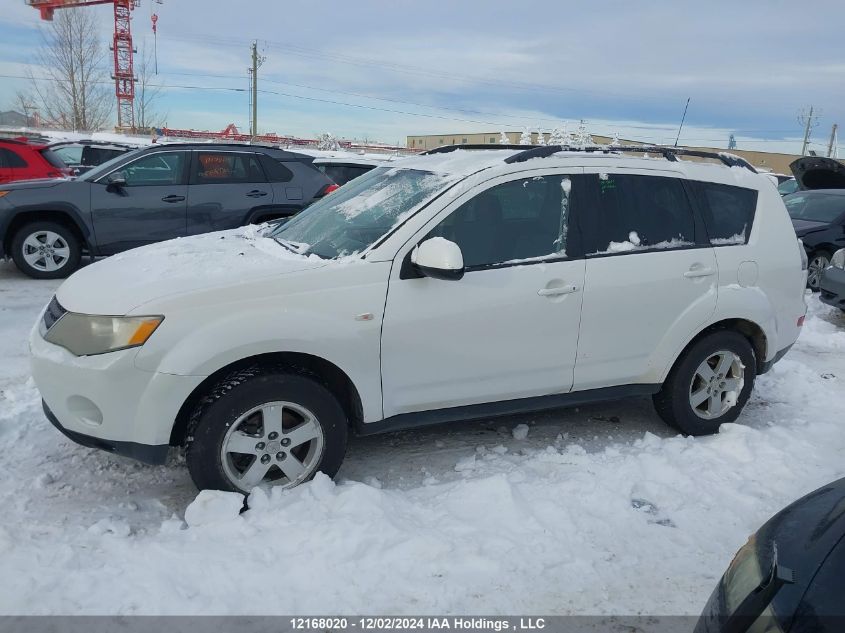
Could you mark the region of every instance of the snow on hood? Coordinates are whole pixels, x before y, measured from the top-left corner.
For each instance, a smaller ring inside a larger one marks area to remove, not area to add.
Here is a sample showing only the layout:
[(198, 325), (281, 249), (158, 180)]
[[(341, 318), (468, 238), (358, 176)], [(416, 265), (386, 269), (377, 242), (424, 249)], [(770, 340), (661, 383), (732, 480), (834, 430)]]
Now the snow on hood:
[(250, 226), (231, 230), (171, 240), (127, 251), (83, 268), (69, 278), (57, 291), (58, 301), (70, 311), (94, 314), (122, 315), (149, 301), (171, 295), (178, 295), (211, 288), (221, 288), (261, 277), (269, 277), (323, 266), (328, 262), (316, 256), (294, 253), (270, 238), (263, 237), (263, 227)]

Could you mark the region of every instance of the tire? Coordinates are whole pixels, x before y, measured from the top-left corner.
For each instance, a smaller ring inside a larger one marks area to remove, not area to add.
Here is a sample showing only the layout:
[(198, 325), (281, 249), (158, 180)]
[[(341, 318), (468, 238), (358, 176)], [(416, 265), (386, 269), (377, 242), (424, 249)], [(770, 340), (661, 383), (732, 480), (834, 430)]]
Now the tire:
[[(312, 478), (318, 471), (332, 477), (337, 473), (345, 455), (348, 431), (347, 416), (337, 399), (326, 387), (313, 377), (295, 373), (285, 368), (252, 367), (233, 373), (215, 385), (194, 410), (189, 420), (186, 447), (186, 461), (191, 476), (197, 488), (242, 492), (247, 493), (260, 483), (293, 487)], [(312, 435), (312, 439), (299, 443), (302, 438)]]
[(78, 269), (81, 260), (82, 248), (79, 240), (69, 227), (61, 223), (48, 221), (35, 221), (22, 226), (15, 234), (11, 243), (11, 256), (19, 270), (30, 277), (37, 279), (57, 279), (67, 277)]
[[(756, 355), (750, 342), (739, 332), (723, 330), (709, 334), (692, 344), (676, 362), (659, 392), (652, 397), (658, 414), (666, 423), (687, 435), (697, 436), (716, 433), (721, 425), (735, 421), (750, 397), (756, 375)], [(707, 382), (702, 374), (707, 375), (705, 362), (715, 376), (724, 375), (713, 383)], [(695, 406), (702, 396), (707, 399)]]
[(807, 287), (814, 292), (818, 292), (821, 278), (822, 271), (831, 263), (832, 254), (825, 250), (819, 250), (812, 253), (808, 259), (808, 270)]

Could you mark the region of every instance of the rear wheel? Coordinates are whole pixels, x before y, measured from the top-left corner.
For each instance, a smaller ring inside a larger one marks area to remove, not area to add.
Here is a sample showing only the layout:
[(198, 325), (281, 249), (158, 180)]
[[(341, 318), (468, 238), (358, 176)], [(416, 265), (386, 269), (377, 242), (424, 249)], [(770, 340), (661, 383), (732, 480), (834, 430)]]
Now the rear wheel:
[(319, 471), (334, 477), (342, 462), (347, 443), (347, 422), (345, 413), (334, 395), (314, 378), (278, 370), (251, 368), (231, 375), (219, 383), (194, 411), (189, 426), (186, 459), (190, 474), (198, 488), (247, 492), (261, 484), (274, 485), (290, 488), (310, 479)]
[(820, 286), (821, 277), (824, 269), (830, 266), (831, 258), (831, 254), (826, 251), (816, 251), (809, 257), (808, 270), (807, 286), (814, 291), (818, 291)]
[(37, 279), (53, 279), (66, 277), (73, 273), (79, 266), (81, 258), (81, 245), (79, 240), (71, 229), (61, 223), (45, 221), (37, 221), (25, 225), (19, 229), (13, 238), (11, 246), (11, 254), (16, 265), (24, 274)]
[(660, 392), (653, 397), (656, 410), (664, 421), (688, 435), (705, 435), (717, 432), (721, 424), (735, 421), (750, 396), (756, 375), (756, 360), (753, 347), (744, 336), (736, 332), (724, 330), (708, 334), (689, 347), (670, 372)]

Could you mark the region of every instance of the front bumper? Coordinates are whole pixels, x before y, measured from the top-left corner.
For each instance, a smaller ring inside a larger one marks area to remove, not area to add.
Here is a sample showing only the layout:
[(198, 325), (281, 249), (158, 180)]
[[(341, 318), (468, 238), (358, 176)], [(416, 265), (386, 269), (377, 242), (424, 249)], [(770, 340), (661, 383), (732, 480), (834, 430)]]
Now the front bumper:
[(107, 440), (65, 429), (42, 399), (42, 406), (47, 419), (62, 433), (77, 444), (90, 448), (94, 448), (135, 459), (150, 464), (161, 464), (165, 463), (170, 446), (166, 444), (162, 445), (152, 446), (131, 442)]
[(46, 342), (35, 327), (30, 335), (31, 368), (35, 383), (40, 392), (48, 419), (71, 439), (79, 443), (146, 461), (161, 462), (165, 456), (175, 420), (182, 405), (204, 378), (197, 376), (180, 376), (138, 369), (134, 363), (138, 348), (113, 352), (96, 356), (77, 357), (63, 348)]
[(845, 310), (845, 270), (831, 266), (823, 271), (820, 283), (820, 300), (824, 303)]

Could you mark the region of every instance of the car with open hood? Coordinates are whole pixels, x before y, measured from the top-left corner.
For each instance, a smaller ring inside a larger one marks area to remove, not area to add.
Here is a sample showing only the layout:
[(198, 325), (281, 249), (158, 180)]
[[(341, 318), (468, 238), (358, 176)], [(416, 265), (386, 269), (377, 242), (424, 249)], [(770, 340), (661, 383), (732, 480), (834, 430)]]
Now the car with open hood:
[[(371, 170), (282, 224), (211, 233), (139, 248), (85, 267), (68, 279), (39, 317), (30, 339), (33, 375), (50, 422), (76, 442), (161, 464), (171, 447), (184, 447), (188, 469), (197, 487), (248, 492), (257, 485), (295, 486), (321, 471), (333, 477), (342, 463), (349, 433), (368, 434), (635, 396), (651, 395), (658, 415), (684, 434), (705, 435), (738, 418), (757, 378), (787, 353), (798, 336), (805, 314), (806, 262), (780, 196), (768, 180), (738, 157), (667, 148), (471, 147), (445, 148)], [(680, 160), (689, 154), (720, 164)]]
[(802, 240), (809, 259), (808, 287), (819, 291), (823, 271), (829, 267), (834, 253), (845, 246), (845, 165), (834, 159), (822, 157), (808, 156), (795, 161), (790, 165), (800, 190), (783, 197), (798, 237)]

